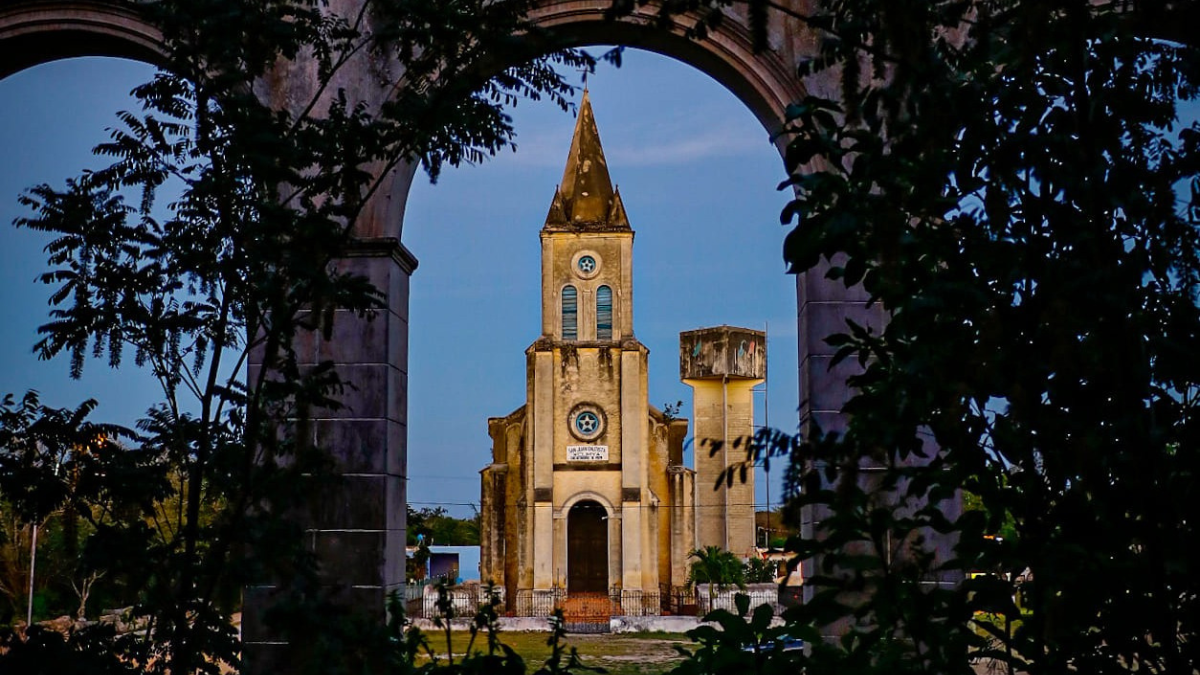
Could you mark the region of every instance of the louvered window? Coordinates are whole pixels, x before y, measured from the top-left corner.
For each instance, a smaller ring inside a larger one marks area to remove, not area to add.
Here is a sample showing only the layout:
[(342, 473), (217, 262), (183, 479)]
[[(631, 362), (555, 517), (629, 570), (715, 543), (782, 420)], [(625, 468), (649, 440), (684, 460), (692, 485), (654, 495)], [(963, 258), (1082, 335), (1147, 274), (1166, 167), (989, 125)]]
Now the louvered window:
[(597, 289), (596, 304), (596, 339), (601, 340), (612, 339), (612, 292), (610, 287), (606, 286), (601, 286)]
[(567, 340), (576, 340), (578, 335), (577, 321), (578, 313), (577, 291), (574, 286), (565, 286), (562, 292), (562, 339)]

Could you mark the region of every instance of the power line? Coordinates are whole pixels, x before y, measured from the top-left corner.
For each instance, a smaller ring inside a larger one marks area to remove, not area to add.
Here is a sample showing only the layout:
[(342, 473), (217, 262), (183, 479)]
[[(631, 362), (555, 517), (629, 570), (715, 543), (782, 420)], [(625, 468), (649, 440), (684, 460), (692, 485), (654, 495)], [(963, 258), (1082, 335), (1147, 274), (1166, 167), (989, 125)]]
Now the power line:
[[(656, 505), (640, 504), (615, 506), (614, 509), (698, 509), (702, 508), (711, 509), (727, 509), (731, 507), (748, 506), (756, 508), (768, 506), (763, 503), (704, 504), (660, 504)], [(470, 506), (478, 509), (482, 508), (480, 502), (451, 502), (429, 501), (409, 501), (408, 505), (433, 506)], [(538, 503), (521, 505), (516, 503), (506, 503), (501, 506), (506, 509), (517, 510), (535, 508), (562, 508), (551, 503), (545, 502), (536, 502)]]

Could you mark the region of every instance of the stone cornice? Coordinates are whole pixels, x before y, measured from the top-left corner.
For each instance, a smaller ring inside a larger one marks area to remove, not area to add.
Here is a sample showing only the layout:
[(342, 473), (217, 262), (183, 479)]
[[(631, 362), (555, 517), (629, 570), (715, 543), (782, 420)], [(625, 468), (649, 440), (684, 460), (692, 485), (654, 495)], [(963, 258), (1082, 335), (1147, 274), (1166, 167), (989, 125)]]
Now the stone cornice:
[(395, 237), (372, 237), (370, 238), (357, 238), (348, 243), (345, 250), (345, 257), (349, 258), (362, 257), (391, 257), (406, 273), (411, 274), (418, 266), (418, 259)]

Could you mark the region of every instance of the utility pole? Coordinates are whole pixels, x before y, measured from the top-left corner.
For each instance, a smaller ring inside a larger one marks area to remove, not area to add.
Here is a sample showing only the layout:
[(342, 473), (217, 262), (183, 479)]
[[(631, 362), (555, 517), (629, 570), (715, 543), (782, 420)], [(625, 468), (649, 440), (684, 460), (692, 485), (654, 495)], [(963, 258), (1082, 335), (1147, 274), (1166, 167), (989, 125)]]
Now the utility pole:
[(28, 592), (27, 615), (26, 629), (32, 626), (32, 622), (34, 598), (34, 589), (36, 558), (36, 554), (38, 535), (38, 524), (34, 522), (32, 528), (31, 558), (30, 567)]
[[(26, 625), (27, 629), (32, 626), (36, 561), (36, 555), (38, 536), (38, 523), (35, 521), (32, 525), (31, 560), (30, 565)], [(55, 460), (54, 475), (57, 478), (62, 459), (61, 456)], [(39, 440), (37, 443), (38, 449), (44, 451), (42, 444)]]

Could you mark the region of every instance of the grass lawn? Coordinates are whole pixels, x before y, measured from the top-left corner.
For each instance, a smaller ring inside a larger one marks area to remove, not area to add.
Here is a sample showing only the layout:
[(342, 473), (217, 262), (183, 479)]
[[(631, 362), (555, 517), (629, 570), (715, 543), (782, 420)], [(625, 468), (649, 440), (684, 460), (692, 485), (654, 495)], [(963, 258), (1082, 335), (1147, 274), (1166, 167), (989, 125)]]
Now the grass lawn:
[[(672, 669), (682, 659), (672, 646), (691, 644), (684, 635), (657, 633), (630, 633), (593, 635), (569, 634), (566, 639), (567, 645), (577, 648), (584, 665), (604, 667), (611, 675), (659, 675)], [(529, 672), (535, 671), (550, 654), (550, 649), (546, 642), (550, 633), (500, 632), (500, 639), (525, 659)], [(456, 658), (466, 652), (470, 633), (462, 631), (452, 632), (450, 645)], [(430, 646), (444, 659), (447, 651), (444, 633), (429, 632)], [(486, 641), (481, 634), (472, 650), (479, 651), (486, 649)]]

